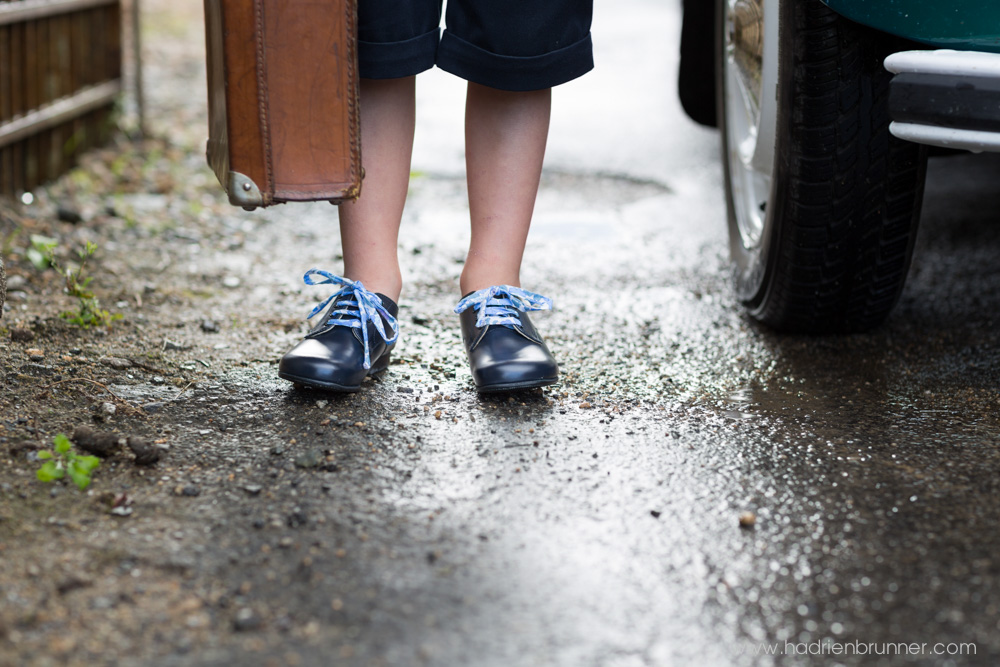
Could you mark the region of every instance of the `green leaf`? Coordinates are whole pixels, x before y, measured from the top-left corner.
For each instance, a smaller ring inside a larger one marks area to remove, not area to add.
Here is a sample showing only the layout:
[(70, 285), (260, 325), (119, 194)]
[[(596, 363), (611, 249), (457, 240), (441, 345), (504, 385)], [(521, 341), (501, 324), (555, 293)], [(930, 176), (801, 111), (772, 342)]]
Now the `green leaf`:
[(60, 479), (65, 476), (65, 471), (61, 468), (57, 467), (57, 464), (53, 461), (48, 461), (37, 471), (36, 475), (39, 480), (44, 482), (48, 482)]
[(56, 451), (60, 454), (64, 454), (70, 450), (71, 444), (66, 435), (60, 433), (54, 437), (54, 443)]
[(49, 260), (44, 254), (35, 248), (30, 248), (26, 250), (26, 255), (31, 264), (39, 271), (46, 269), (49, 265)]
[(40, 460), (48, 460), (53, 458), (53, 453), (47, 450), (45, 451), (38, 452), (37, 457)]
[(75, 461), (70, 464), (68, 472), (72, 480), (81, 491), (85, 490), (89, 485), (91, 481), (90, 476), (87, 472), (80, 470)]
[(82, 456), (78, 455), (74, 458), (73, 465), (85, 473), (89, 474), (100, 465), (100, 460), (97, 456), (84, 455)]
[(32, 246), (42, 251), (53, 249), (58, 246), (58, 239), (42, 235), (34, 234), (30, 236), (30, 241)]

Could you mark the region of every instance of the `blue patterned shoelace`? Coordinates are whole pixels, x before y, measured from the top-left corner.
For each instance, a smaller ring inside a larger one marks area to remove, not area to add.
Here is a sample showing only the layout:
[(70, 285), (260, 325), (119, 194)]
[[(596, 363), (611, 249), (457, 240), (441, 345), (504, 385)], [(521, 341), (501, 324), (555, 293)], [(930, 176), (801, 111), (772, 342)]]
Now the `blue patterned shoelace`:
[(552, 299), (517, 287), (505, 285), (497, 285), (477, 291), (465, 297), (455, 307), (454, 312), (459, 314), (471, 307), (477, 312), (476, 327), (481, 328), (490, 325), (495, 325), (513, 328), (521, 324), (519, 312), (552, 310)]
[[(304, 282), (308, 285), (334, 284), (342, 286), (340, 290), (323, 301), (311, 311), (307, 319), (311, 319), (336, 298), (335, 309), (330, 312), (330, 319), (325, 323), (328, 325), (349, 327), (361, 330), (364, 344), (364, 368), (369, 369), (371, 365), (370, 359), (369, 336), (367, 323), (371, 322), (388, 346), (398, 339), (398, 322), (383, 305), (380, 297), (366, 289), (360, 281), (355, 282), (319, 269), (311, 269), (304, 274)], [(387, 336), (383, 322), (383, 317), (388, 324), (392, 332), (391, 338)], [(314, 280), (313, 275), (323, 276), (323, 280)], [(334, 318), (338, 315), (346, 315), (342, 318)]]

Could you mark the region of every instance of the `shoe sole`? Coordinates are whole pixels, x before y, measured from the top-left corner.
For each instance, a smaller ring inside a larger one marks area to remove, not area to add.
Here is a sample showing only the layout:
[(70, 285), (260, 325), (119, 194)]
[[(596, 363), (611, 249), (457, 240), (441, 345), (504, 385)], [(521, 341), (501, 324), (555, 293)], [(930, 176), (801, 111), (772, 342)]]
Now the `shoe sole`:
[(538, 380), (533, 380), (502, 384), (486, 385), (476, 387), (478, 393), (498, 393), (537, 388), (553, 385), (558, 382), (558, 378), (545, 378)]
[[(301, 377), (278, 371), (279, 378), (289, 381), (293, 383), (334, 392), (343, 393), (355, 393), (361, 389), (361, 384), (351, 386), (321, 381), (310, 378)], [(380, 358), (373, 367), (369, 369), (367, 377), (372, 377), (386, 370), (389, 364), (389, 353)]]

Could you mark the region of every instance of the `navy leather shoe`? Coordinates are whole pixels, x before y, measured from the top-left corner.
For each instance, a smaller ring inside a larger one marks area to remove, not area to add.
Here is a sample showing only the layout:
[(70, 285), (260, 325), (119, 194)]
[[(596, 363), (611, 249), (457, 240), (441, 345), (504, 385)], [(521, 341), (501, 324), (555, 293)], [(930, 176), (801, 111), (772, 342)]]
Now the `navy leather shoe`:
[[(329, 305), (319, 324), (306, 335), (304, 339), (282, 357), (278, 369), (278, 376), (292, 382), (337, 392), (357, 392), (365, 377), (376, 374), (388, 367), (391, 352), (398, 337), (398, 305), (384, 295), (373, 293), (364, 288), (362, 284), (312, 268), (304, 277), (306, 284), (340, 284), (343, 288), (316, 307), (309, 316), (310, 319)], [(323, 276), (325, 280), (315, 281), (313, 275)]]
[(526, 311), (551, 309), (551, 299), (514, 287), (501, 285), (474, 292), (463, 298), (455, 308), (460, 317), (462, 333), (477, 391), (484, 393), (534, 388), (554, 384), (558, 379), (558, 366), (544, 342), (531, 322)]

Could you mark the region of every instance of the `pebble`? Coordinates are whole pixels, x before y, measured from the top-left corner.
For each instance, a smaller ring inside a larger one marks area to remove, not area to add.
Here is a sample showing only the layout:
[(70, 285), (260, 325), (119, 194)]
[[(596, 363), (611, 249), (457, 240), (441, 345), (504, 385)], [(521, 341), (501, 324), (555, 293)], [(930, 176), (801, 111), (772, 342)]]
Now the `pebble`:
[(101, 405), (101, 411), (104, 415), (109, 416), (113, 416), (117, 411), (117, 407), (113, 403), (109, 402), (103, 402)]
[(212, 333), (216, 333), (220, 331), (220, 327), (218, 323), (211, 319), (203, 319), (200, 324), (201, 329), (205, 332)]
[(161, 411), (164, 406), (164, 402), (152, 402), (150, 403), (144, 404), (140, 407), (148, 414), (154, 414)]
[(201, 491), (199, 487), (195, 485), (188, 485), (181, 487), (177, 487), (176, 494), (187, 497), (195, 497), (199, 496)]
[(311, 449), (297, 456), (294, 461), (296, 467), (308, 469), (318, 467), (325, 459), (322, 451), (315, 449)]
[(241, 284), (241, 278), (234, 276), (226, 276), (222, 281), (223, 286), (230, 288), (238, 288)]
[(44, 359), (45, 354), (42, 349), (34, 348), (30, 348), (25, 351), (28, 357), (33, 361), (40, 361)]
[(104, 357), (100, 359), (100, 363), (118, 370), (124, 370), (129, 368), (133, 365), (131, 361), (127, 359), (116, 357)]
[(739, 526), (742, 528), (751, 528), (755, 526), (756, 522), (756, 515), (751, 512), (743, 512), (739, 517)]
[(163, 346), (164, 350), (182, 351), (187, 349), (190, 347), (181, 343), (169, 340), (170, 339), (164, 339), (164, 343)]
[(10, 338), (12, 342), (30, 342), (34, 340), (35, 336), (34, 332), (28, 328), (15, 327), (10, 330)]
[(242, 488), (250, 495), (253, 496), (259, 495), (263, 489), (263, 487), (259, 485), (247, 485)]
[(579, 405), (580, 409), (589, 409), (593, 408), (593, 406), (590, 402), (584, 401)]
[(57, 216), (60, 221), (75, 224), (82, 222), (83, 218), (80, 212), (74, 208), (64, 205), (59, 205), (57, 208)]
[(261, 624), (261, 620), (252, 609), (244, 607), (238, 610), (233, 622), (233, 627), (236, 632), (243, 632), (254, 631), (260, 628)]
[(27, 284), (27, 280), (24, 276), (18, 275), (12, 275), (7, 278), (6, 285), (8, 290), (13, 290), (20, 289), (24, 288)]

